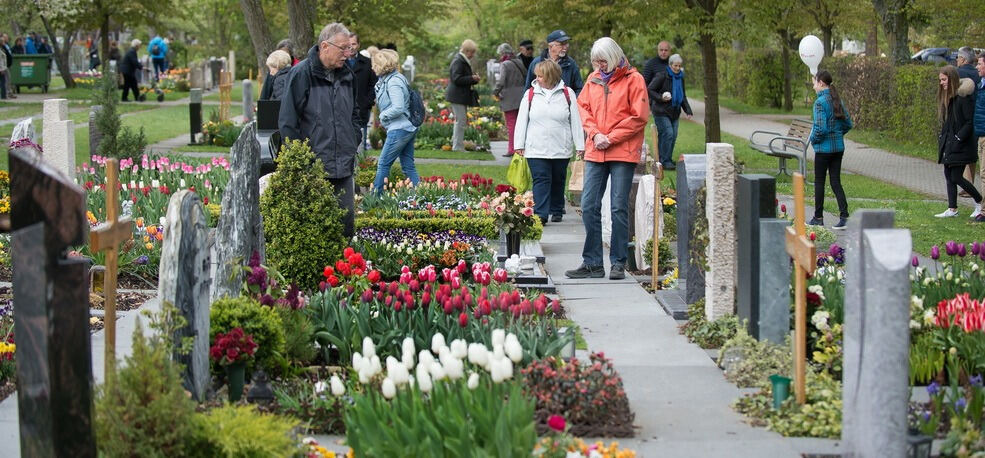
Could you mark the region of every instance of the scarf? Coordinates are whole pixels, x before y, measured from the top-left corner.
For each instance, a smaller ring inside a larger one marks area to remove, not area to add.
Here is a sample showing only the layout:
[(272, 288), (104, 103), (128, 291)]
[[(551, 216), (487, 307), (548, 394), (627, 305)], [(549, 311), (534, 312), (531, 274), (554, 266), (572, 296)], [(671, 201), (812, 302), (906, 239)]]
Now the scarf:
[(621, 59), (619, 64), (611, 72), (607, 72), (600, 68), (599, 71), (602, 81), (607, 84), (609, 80), (616, 71), (621, 67), (625, 66), (625, 59)]
[(500, 63), (513, 59), (514, 55), (510, 53), (507, 53), (502, 56), (499, 61)]
[(683, 82), (684, 74), (683, 68), (679, 73), (674, 73), (672, 69), (668, 65), (667, 69), (668, 73), (672, 80), (671, 101), (671, 106), (674, 108), (679, 108), (684, 100)]

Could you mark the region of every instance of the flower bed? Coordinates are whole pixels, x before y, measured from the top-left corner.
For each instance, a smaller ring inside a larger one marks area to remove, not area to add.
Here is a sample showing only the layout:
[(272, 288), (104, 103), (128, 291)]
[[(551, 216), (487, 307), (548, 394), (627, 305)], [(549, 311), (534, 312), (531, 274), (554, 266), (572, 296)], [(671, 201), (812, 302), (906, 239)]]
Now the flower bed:
[[(404, 260), (410, 269), (415, 271), (429, 264), (442, 268), (456, 266), (459, 259), (465, 259), (468, 263), (487, 262), (492, 261), (492, 254), (486, 238), (454, 230), (431, 232), (422, 232), (410, 229), (398, 229), (382, 231), (368, 227), (359, 230), (353, 239), (352, 247), (363, 253), (386, 278), (397, 278), (404, 263), (399, 261)], [(399, 254), (399, 258), (393, 254)]]

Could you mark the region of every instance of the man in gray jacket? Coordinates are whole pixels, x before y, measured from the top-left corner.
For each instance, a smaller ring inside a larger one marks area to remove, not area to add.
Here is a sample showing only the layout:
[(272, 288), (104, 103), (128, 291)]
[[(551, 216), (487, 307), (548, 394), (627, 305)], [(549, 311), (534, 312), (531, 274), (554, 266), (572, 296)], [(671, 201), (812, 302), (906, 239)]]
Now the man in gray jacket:
[(347, 238), (354, 234), (354, 184), (353, 177), (354, 163), (358, 142), (361, 137), (358, 106), (355, 101), (354, 77), (351, 71), (345, 64), (346, 59), (351, 56), (350, 33), (345, 26), (339, 23), (333, 23), (324, 27), (319, 35), (318, 44), (310, 49), (307, 58), (292, 68), (281, 103), (279, 118), (279, 129), (285, 139), (308, 140), (311, 148), (321, 162), (334, 188), (340, 204), (346, 210), (343, 233)]

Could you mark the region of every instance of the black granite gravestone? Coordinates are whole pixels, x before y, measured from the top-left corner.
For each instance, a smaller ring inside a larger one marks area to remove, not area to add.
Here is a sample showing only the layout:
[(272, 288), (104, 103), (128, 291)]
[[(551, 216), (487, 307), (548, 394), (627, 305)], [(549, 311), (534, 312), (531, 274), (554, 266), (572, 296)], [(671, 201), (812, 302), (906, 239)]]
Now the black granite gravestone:
[(760, 250), (759, 223), (760, 218), (776, 218), (776, 204), (775, 180), (771, 175), (757, 174), (739, 174), (736, 199), (738, 245), (737, 249), (738, 259), (737, 310), (740, 320), (747, 320), (750, 335), (759, 339), (759, 305), (760, 301), (759, 278), (761, 261), (759, 257)]
[(96, 456), (92, 419), (92, 371), (88, 297), (88, 259), (66, 257), (66, 249), (86, 243), (88, 236), (84, 190), (42, 160), (37, 151), (29, 145), (10, 149), (12, 255), (16, 337), (18, 346), (17, 365), (17, 385), (20, 428), (21, 455), (33, 457)]
[(678, 243), (679, 277), (685, 279), (686, 290), (684, 298), (686, 303), (691, 304), (704, 297), (705, 284), (704, 279), (704, 267), (695, 265), (691, 262), (689, 253), (692, 245), (696, 242), (690, 238), (691, 229), (699, 218), (706, 218), (705, 214), (696, 214), (693, 205), (704, 185), (707, 165), (707, 160), (705, 154), (682, 155), (677, 165), (677, 177), (678, 209), (677, 213)]

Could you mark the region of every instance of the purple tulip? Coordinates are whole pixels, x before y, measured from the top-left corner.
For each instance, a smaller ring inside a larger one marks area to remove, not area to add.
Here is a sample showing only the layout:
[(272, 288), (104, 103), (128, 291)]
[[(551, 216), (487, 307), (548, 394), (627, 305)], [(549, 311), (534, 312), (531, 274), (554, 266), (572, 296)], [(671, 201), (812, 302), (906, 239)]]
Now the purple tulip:
[(918, 256), (914, 255), (913, 257), (912, 255), (911, 263), (912, 267), (918, 267), (919, 265), (919, 260)]
[(931, 250), (931, 258), (934, 260), (938, 260), (940, 256), (940, 249), (938, 245), (934, 245)]
[(979, 255), (981, 250), (981, 246), (978, 241), (974, 242), (973, 242), (971, 247), (971, 251), (973, 255)]
[(931, 396), (938, 394), (940, 390), (940, 386), (936, 381), (932, 381), (931, 384), (926, 387), (927, 392)]
[(839, 255), (843, 253), (843, 249), (838, 245), (835, 243), (829, 246), (829, 252), (830, 256), (834, 257), (838, 257)]
[(967, 255), (967, 251), (966, 246), (964, 243), (962, 243), (958, 245), (958, 250), (957, 252), (960, 257), (963, 257)]
[(945, 246), (946, 254), (950, 256), (952, 256), (956, 255), (958, 251), (958, 247), (956, 242), (952, 240), (947, 242), (946, 242)]
[(973, 376), (969, 379), (969, 381), (972, 386), (979, 387), (983, 385), (983, 376), (980, 374)]
[(967, 405), (967, 401), (964, 397), (960, 397), (954, 404), (956, 409), (959, 410), (963, 411)]

